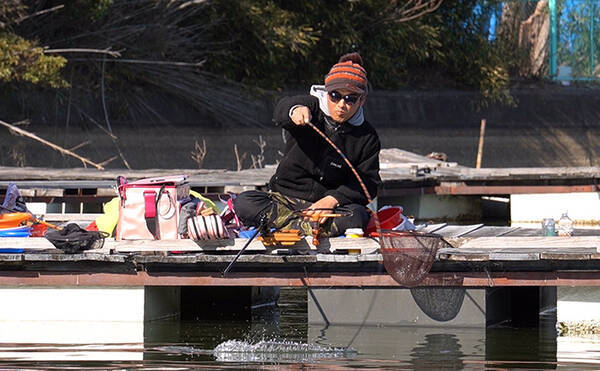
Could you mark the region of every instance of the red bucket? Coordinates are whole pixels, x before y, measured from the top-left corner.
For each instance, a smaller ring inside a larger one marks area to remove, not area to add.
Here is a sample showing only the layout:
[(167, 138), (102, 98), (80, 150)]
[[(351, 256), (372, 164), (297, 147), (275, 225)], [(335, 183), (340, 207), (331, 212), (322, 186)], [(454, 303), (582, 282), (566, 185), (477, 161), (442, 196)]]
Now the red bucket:
[[(402, 218), (402, 207), (391, 207), (376, 212), (379, 219), (381, 229), (392, 229), (402, 223), (403, 219)], [(372, 233), (376, 232), (376, 225), (374, 216), (372, 216), (367, 226), (366, 230), (366, 234), (369, 235)]]

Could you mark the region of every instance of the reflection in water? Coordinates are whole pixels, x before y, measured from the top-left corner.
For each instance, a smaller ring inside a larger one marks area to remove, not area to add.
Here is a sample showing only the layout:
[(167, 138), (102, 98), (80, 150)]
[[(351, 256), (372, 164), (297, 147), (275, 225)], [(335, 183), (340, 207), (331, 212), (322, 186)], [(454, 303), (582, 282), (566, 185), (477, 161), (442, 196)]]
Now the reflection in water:
[(322, 344), (345, 344), (352, 340), (352, 346), (357, 352), (353, 365), (368, 367), (372, 360), (379, 360), (377, 364), (389, 367), (399, 366), (399, 360), (402, 367), (411, 369), (422, 368), (441, 369), (447, 367), (462, 367), (464, 361), (480, 363), (485, 362), (485, 330), (476, 328), (389, 327), (364, 326), (359, 328), (355, 326), (334, 326), (324, 327), (310, 325), (308, 343), (318, 341)]
[(494, 363), (496, 367), (508, 367), (512, 368), (521, 367), (532, 369), (538, 368), (551, 369), (556, 367), (557, 353), (557, 338), (556, 331), (549, 331), (542, 328), (491, 328), (486, 331), (486, 358)]
[(488, 328), (379, 327), (373, 326), (325, 326), (307, 324), (306, 290), (283, 290), (279, 307), (254, 312), (251, 320), (178, 321), (174, 320), (144, 323), (143, 339), (138, 343), (111, 343), (105, 342), (87, 343), (11, 342), (8, 336), (0, 346), (0, 368), (54, 368), (59, 369), (88, 367), (96, 369), (151, 367), (158, 369), (174, 368), (178, 369), (255, 367), (261, 365), (276, 367), (282, 364), (303, 366), (315, 363), (320, 368), (453, 369), (513, 369), (517, 368), (572, 369), (577, 368), (600, 369), (600, 339), (557, 338), (552, 324), (530, 329)]
[(450, 369), (462, 369), (464, 366), (463, 359), (466, 355), (461, 352), (461, 346), (457, 337), (451, 334), (429, 334), (425, 336), (424, 341), (414, 348), (410, 355), (411, 357), (410, 363), (417, 369), (427, 368)]

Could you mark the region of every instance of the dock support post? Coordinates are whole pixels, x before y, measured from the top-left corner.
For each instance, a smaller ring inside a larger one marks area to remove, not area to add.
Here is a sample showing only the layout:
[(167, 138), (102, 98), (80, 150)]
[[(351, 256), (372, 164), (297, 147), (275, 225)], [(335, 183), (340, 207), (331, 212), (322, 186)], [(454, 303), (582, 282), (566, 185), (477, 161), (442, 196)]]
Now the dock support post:
[(485, 327), (485, 289), (439, 288), (427, 288), (415, 289), (393, 288), (311, 288), (311, 293), (308, 297), (308, 324), (357, 325), (425, 326), (446, 327)]

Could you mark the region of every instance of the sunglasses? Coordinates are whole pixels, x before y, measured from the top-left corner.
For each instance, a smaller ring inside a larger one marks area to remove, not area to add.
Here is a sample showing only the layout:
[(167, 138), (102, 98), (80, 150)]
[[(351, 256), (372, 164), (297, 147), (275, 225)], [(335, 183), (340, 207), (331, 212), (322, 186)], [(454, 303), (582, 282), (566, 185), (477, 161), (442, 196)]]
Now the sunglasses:
[(355, 104), (360, 98), (362, 96), (354, 94), (348, 95), (341, 95), (339, 92), (335, 91), (330, 91), (332, 92), (328, 92), (328, 94), (329, 98), (332, 102), (337, 104), (339, 101), (343, 99), (346, 104), (351, 105)]

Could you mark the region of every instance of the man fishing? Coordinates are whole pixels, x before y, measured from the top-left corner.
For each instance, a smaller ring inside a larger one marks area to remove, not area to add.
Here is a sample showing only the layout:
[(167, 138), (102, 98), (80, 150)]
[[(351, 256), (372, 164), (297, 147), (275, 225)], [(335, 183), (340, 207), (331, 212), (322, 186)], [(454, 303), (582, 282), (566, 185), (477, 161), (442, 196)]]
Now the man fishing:
[[(314, 223), (310, 220), (318, 220), (321, 236), (338, 236), (350, 228), (365, 228), (370, 216), (366, 209), (368, 199), (361, 185), (362, 181), (371, 198), (375, 197), (381, 180), (379, 174), (379, 161), (380, 141), (374, 128), (364, 119), (363, 108), (368, 92), (367, 74), (361, 57), (357, 52), (343, 55), (325, 77), (324, 85), (311, 86), (310, 94), (283, 98), (275, 107), (273, 120), (276, 125), (284, 129), (285, 147), (284, 156), (269, 183), (269, 191), (245, 191), (234, 200), (234, 207), (238, 216), (246, 226), (264, 226), (279, 229), (299, 229), (305, 235), (312, 235)], [(360, 182), (345, 162), (343, 155), (352, 164), (361, 179)], [(320, 131), (341, 150), (341, 154), (321, 136)], [(343, 215), (334, 218), (327, 215)]]

